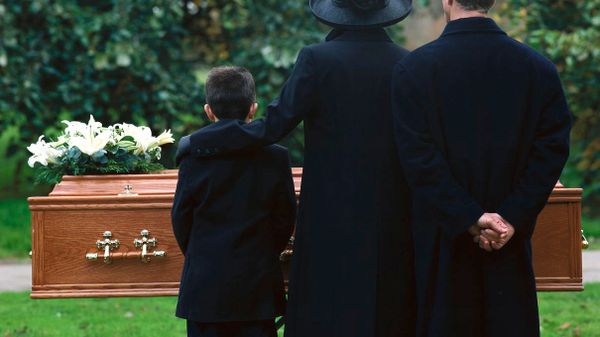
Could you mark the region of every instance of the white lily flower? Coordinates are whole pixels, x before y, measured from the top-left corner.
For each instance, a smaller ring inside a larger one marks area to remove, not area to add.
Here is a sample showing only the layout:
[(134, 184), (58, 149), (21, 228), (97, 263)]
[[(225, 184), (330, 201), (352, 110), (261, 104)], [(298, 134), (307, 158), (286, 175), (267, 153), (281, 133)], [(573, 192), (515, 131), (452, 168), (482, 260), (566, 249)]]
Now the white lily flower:
[(70, 136), (74, 136), (81, 135), (87, 133), (87, 125), (81, 122), (73, 121), (65, 121), (67, 120), (61, 122), (67, 125), (65, 129), (65, 135)]
[(56, 149), (49, 144), (44, 141), (44, 137), (43, 135), (39, 137), (37, 142), (30, 145), (27, 149), (29, 151), (33, 154), (28, 160), (28, 165), (33, 168), (37, 162), (44, 166), (48, 166), (49, 163), (53, 164), (58, 163), (58, 158), (64, 153), (60, 150)]
[[(171, 130), (166, 130), (157, 137), (153, 136), (150, 128), (145, 126), (140, 127), (125, 123), (105, 127), (99, 122), (95, 121), (94, 117), (90, 116), (88, 123), (69, 121), (62, 121), (66, 126), (64, 132), (55, 141), (47, 143), (42, 136), (27, 148), (32, 154), (28, 161), (29, 166), (34, 167), (38, 163), (46, 167), (52, 164), (60, 165), (62, 157), (66, 154), (68, 149), (77, 148), (81, 152), (91, 157), (100, 152), (107, 156), (94, 159), (101, 164), (109, 160), (119, 160), (121, 156), (116, 154), (113, 147), (117, 146), (120, 151), (124, 151), (140, 156), (141, 160), (152, 162), (161, 158), (161, 146), (175, 141), (172, 134)], [(85, 161), (74, 163), (84, 168), (89, 164)]]
[(171, 131), (167, 130), (157, 137), (153, 137), (150, 127), (142, 126), (139, 127), (131, 124), (123, 123), (115, 125), (118, 135), (116, 136), (117, 144), (122, 148), (128, 150), (132, 150), (131, 142), (127, 141), (122, 141), (122, 139), (128, 136), (132, 138), (135, 142), (134, 153), (137, 155), (145, 153), (162, 145), (174, 142)]
[(170, 129), (165, 131), (157, 137), (158, 146), (161, 146), (167, 144), (173, 143), (175, 142), (175, 138), (174, 140), (171, 130)]
[(103, 128), (101, 123), (96, 121), (91, 114), (87, 124), (79, 122), (63, 121), (67, 126), (65, 133), (68, 137), (67, 143), (70, 148), (77, 147), (81, 152), (91, 156), (95, 153), (103, 149), (113, 138), (113, 131), (109, 128)]
[(91, 156), (98, 151), (103, 150), (108, 143), (112, 137), (112, 132), (105, 130), (95, 134), (91, 132), (85, 135), (72, 137), (69, 141), (69, 147), (77, 147), (81, 152)]
[(60, 135), (56, 141), (49, 143), (53, 148), (59, 148), (59, 147), (68, 143), (69, 139), (68, 137), (64, 135)]
[(119, 141), (125, 137), (129, 136), (133, 138), (135, 138), (140, 132), (139, 128), (140, 129), (142, 127), (138, 127), (134, 125), (125, 123), (121, 123), (123, 124), (118, 124), (114, 125), (115, 133), (115, 137), (117, 141)]
[(158, 142), (157, 138), (153, 137), (150, 128), (141, 126), (137, 130), (137, 134), (134, 138), (136, 142), (136, 147), (135, 154), (139, 155), (148, 151), (148, 150), (158, 146)]
[(80, 136), (85, 135), (91, 133), (95, 133), (99, 132), (103, 130), (102, 123), (95, 121), (94, 117), (90, 114), (90, 118), (87, 124), (81, 122), (73, 121), (61, 121), (68, 126), (65, 130), (65, 134), (69, 136), (75, 136), (79, 135)]

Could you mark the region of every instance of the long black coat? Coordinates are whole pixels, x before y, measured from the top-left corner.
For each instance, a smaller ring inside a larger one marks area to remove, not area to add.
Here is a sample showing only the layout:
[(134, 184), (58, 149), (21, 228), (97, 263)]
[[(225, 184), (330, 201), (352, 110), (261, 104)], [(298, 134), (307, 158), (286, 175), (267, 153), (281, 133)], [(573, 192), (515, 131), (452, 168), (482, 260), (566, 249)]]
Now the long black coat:
[(267, 119), (248, 124), (232, 122), (213, 132), (191, 136), (191, 149), (196, 156), (209, 156), (215, 153), (276, 142), (304, 120), (305, 134), (305, 163), (294, 256), (292, 262), (286, 333), (287, 337), (332, 337), (413, 336), (414, 319), (412, 249), (409, 219), (409, 191), (402, 174), (394, 142), (390, 92), (392, 66), (408, 53), (392, 42), (382, 28), (364, 31), (333, 31), (324, 43), (305, 47), (301, 52), (291, 76), (285, 85), (278, 100), (267, 107)]
[[(185, 257), (176, 316), (199, 322), (214, 322), (248, 321), (272, 319), (284, 313), (285, 305), (284, 283), (279, 262), (279, 254), (284, 249), (293, 229), (296, 212), (296, 200), (287, 150), (277, 145), (208, 158), (183, 157), (180, 165), (179, 178), (172, 211), (172, 221), (175, 237)], [(217, 122), (197, 132), (201, 133), (220, 126)]]
[[(530, 337), (540, 335), (530, 239), (536, 219), (558, 179), (569, 153), (569, 135), (571, 119), (557, 72), (553, 64), (529, 48), (507, 36), (490, 18), (470, 18), (450, 22), (439, 39), (413, 52), (395, 67), (393, 85), (395, 123), (400, 157), (413, 193), (413, 229), (415, 238), (418, 299), (418, 337)], [(467, 232), (484, 211), (499, 213), (516, 228), (516, 235), (503, 249), (489, 254), (477, 247)]]

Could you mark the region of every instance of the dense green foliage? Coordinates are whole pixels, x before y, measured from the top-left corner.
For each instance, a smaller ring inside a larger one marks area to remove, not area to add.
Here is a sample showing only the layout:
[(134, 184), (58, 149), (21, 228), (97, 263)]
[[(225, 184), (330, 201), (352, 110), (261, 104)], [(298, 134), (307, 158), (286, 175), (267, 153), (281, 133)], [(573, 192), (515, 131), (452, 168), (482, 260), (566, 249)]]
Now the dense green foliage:
[[(87, 336), (91, 337), (118, 336), (136, 337), (141, 336), (185, 336), (185, 321), (173, 317), (177, 298), (135, 298), (101, 299), (45, 300), (31, 300), (28, 293), (0, 293), (0, 336), (49, 337), (74, 337)], [(600, 322), (596, 319), (600, 314), (600, 308), (597, 304), (600, 299), (600, 284), (587, 284), (584, 293), (539, 293), (542, 337), (580, 336), (591, 337), (600, 337)], [(283, 335), (281, 330), (279, 336)]]
[(0, 199), (0, 258), (26, 258), (28, 253), (31, 249), (31, 233), (30, 214), (26, 200), (22, 199)]
[[(183, 42), (188, 32), (183, 26), (185, 12), (178, 1), (162, 0), (127, 0), (93, 1), (63, 0), (4, 0), (0, 5), (0, 110), (0, 155), (3, 159), (2, 180), (3, 194), (15, 193), (26, 184), (31, 172), (25, 167), (27, 155), (25, 147), (43, 133), (51, 136), (57, 132), (60, 121), (64, 119), (86, 121), (91, 113), (103, 123), (127, 122), (149, 126), (156, 131), (171, 128), (179, 134), (203, 125), (197, 114), (204, 102), (201, 88), (184, 56)], [(165, 156), (168, 165), (172, 156)]]
[[(304, 0), (289, 1), (267, 0), (262, 1), (242, 0), (238, 1), (222, 0), (201, 1), (187, 1), (188, 16), (185, 23), (190, 31), (189, 48), (204, 67), (227, 64), (241, 65), (249, 69), (253, 74), (257, 83), (257, 94), (260, 106), (264, 108), (269, 102), (275, 98), (290, 72), (299, 51), (305, 45), (317, 42), (323, 38), (325, 29), (317, 24)], [(303, 155), (303, 136), (301, 127), (283, 142), (290, 148), (292, 158), (295, 164), (301, 164)], [(259, 109), (259, 118), (265, 110)]]
[[(186, 21), (191, 33), (190, 46), (204, 65), (232, 64), (241, 65), (248, 68), (255, 76), (260, 105), (264, 108), (269, 102), (275, 99), (291, 70), (298, 53), (303, 46), (321, 41), (330, 28), (318, 23), (311, 13), (306, 0), (281, 1), (277, 0), (264, 0), (260, 1), (246, 0), (231, 1), (227, 0), (187, 1), (189, 16)], [(289, 147), (293, 163), (299, 166), (303, 161), (304, 140), (301, 126), (282, 143)], [(398, 42), (402, 42), (402, 30), (399, 25), (389, 29), (391, 36)]]
[[(149, 126), (154, 130), (171, 128), (177, 138), (205, 124), (201, 106), (204, 102), (201, 85), (209, 68), (220, 64), (237, 64), (249, 68), (256, 77), (259, 100), (263, 108), (275, 98), (288, 75), (302, 46), (322, 40), (329, 28), (317, 23), (305, 1), (197, 0), (176, 1), (162, 0), (109, 0), (100, 2), (77, 0), (4, 0), (0, 6), (0, 137), (0, 157), (5, 158), (5, 165), (0, 166), (0, 186), (4, 195), (14, 195), (32, 180), (32, 171), (24, 166), (28, 153), (23, 149), (41, 134), (56, 135), (61, 119), (85, 121), (90, 113), (104, 123), (126, 122)], [(300, 129), (283, 142), (289, 146), (294, 164), (301, 165), (303, 155), (303, 135)], [(163, 163), (172, 167), (174, 147), (166, 148)], [(400, 41), (402, 32), (398, 26), (390, 30), (396, 40)]]
[(572, 1), (537, 0), (507, 0), (502, 9), (502, 15), (511, 20), (512, 33), (529, 45), (548, 57), (556, 64), (561, 75), (572, 112), (576, 118), (573, 133), (573, 152), (563, 178), (569, 186), (584, 186), (586, 198), (584, 205), (586, 213), (593, 215), (600, 215), (600, 209), (595, 208), (600, 202), (600, 0)]
[[(36, 140), (39, 134), (56, 135), (61, 119), (85, 121), (90, 113), (104, 123), (127, 122), (149, 126), (155, 131), (172, 127), (176, 139), (206, 123), (201, 111), (203, 102), (202, 83), (209, 67), (229, 63), (246, 66), (256, 77), (259, 100), (262, 107), (275, 98), (288, 75), (298, 52), (304, 45), (321, 41), (330, 28), (316, 22), (304, 0), (285, 1), (219, 0), (129, 0), (88, 1), (84, 0), (3, 0), (0, 7), (0, 156), (3, 160), (0, 166), (0, 196), (27, 194), (34, 172), (26, 167), (26, 145)], [(563, 177), (568, 186), (586, 187), (586, 213), (593, 216), (593, 206), (600, 203), (600, 104), (600, 1), (504, 0), (501, 8), (494, 10), (511, 33), (549, 57), (558, 65), (576, 121), (573, 137), (573, 154)], [(290, 147), (294, 165), (302, 165), (303, 135), (300, 128), (283, 142)], [(162, 164), (172, 167), (174, 146), (166, 146)], [(398, 26), (390, 28), (393, 38), (402, 43), (402, 29)], [(430, 3), (430, 0), (420, 0), (417, 4)]]

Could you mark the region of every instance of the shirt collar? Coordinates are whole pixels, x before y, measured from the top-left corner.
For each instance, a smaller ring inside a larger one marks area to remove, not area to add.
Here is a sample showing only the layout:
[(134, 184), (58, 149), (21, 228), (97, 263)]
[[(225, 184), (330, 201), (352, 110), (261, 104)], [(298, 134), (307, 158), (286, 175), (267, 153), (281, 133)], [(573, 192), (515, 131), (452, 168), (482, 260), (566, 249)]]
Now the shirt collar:
[(330, 32), (326, 37), (326, 41), (375, 41), (392, 42), (391, 39), (383, 28), (372, 28), (374, 29), (356, 30), (351, 30), (335, 29)]
[(485, 33), (506, 34), (496, 23), (493, 19), (485, 17), (474, 17), (470, 18), (466, 18), (454, 20), (450, 21), (445, 28), (441, 36), (442, 37), (455, 34), (476, 33)]

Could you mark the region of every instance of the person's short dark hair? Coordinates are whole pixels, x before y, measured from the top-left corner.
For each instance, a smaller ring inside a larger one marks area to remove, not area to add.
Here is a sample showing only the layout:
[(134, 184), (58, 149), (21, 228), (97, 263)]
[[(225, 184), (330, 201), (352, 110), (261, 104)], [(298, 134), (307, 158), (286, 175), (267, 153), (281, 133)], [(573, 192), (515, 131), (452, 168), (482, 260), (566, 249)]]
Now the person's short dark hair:
[(206, 100), (216, 117), (220, 119), (245, 119), (249, 112), (250, 106), (256, 102), (256, 97), (255, 82), (251, 73), (246, 69), (242, 67), (232, 66), (214, 67), (209, 73), (205, 86)]
[(460, 5), (462, 7), (466, 10), (471, 11), (476, 11), (483, 12), (487, 13), (493, 6), (495, 2), (495, 0), (456, 0)]

